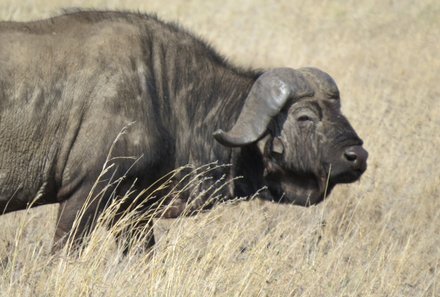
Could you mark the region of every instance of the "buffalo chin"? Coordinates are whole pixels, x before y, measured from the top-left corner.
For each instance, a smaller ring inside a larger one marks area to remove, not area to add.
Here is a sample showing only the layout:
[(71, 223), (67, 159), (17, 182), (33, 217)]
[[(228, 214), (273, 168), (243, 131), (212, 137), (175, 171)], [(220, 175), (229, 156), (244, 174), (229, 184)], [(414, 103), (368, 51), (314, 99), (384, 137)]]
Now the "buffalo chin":
[(362, 170), (354, 170), (341, 173), (337, 174), (332, 174), (330, 178), (330, 182), (331, 181), (334, 183), (343, 184), (352, 183), (360, 179), (361, 176), (365, 170), (366, 169)]
[(354, 170), (335, 174), (331, 174), (329, 180), (326, 176), (318, 177), (312, 174), (298, 174), (292, 173), (286, 174), (285, 170), (283, 174), (276, 174), (267, 176), (266, 180), (271, 200), (281, 203), (286, 203), (304, 206), (309, 206), (317, 204), (321, 202), (329, 195), (336, 184), (340, 184), (351, 183), (359, 180), (365, 170)]
[(304, 206), (309, 206), (317, 204), (323, 201), (325, 197), (329, 195), (335, 184), (331, 183), (330, 182), (326, 189), (326, 178), (318, 178), (312, 175), (299, 175), (290, 173), (290, 174), (282, 176), (272, 177), (268, 176), (267, 179), (268, 189), (272, 200), (281, 203), (286, 203)]

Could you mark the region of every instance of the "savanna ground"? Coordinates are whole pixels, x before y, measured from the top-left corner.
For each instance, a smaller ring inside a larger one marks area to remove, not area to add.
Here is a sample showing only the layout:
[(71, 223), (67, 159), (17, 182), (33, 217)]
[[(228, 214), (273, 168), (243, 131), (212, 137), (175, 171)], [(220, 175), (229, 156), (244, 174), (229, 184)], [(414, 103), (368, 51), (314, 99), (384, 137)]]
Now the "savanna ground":
[(58, 14), (62, 8), (72, 7), (126, 9), (157, 13), (163, 19), (177, 21), (205, 39), (236, 64), (260, 68), (281, 66), (298, 67), (312, 65), (329, 72), (335, 79), (341, 90), (343, 110), (363, 139), (370, 154), (368, 170), (358, 183), (336, 188), (328, 201), (314, 207), (306, 208), (253, 201), (220, 205), (210, 212), (193, 217), (167, 221), (159, 220), (155, 231), (158, 241), (153, 255), (133, 254), (123, 259), (109, 232), (102, 230), (95, 233), (88, 247), (79, 256), (50, 255), (49, 251), (54, 230), (56, 207), (50, 206), (2, 216), (0, 234), (0, 292), (1, 296), (379, 296), (440, 296), (440, 2), (435, 0), (415, 1), (302, 1), (298, 0), (274, 1), (229, 0), (209, 1), (122, 1), (38, 0), (32, 1), (0, 0), (0, 18), (4, 20), (29, 20)]

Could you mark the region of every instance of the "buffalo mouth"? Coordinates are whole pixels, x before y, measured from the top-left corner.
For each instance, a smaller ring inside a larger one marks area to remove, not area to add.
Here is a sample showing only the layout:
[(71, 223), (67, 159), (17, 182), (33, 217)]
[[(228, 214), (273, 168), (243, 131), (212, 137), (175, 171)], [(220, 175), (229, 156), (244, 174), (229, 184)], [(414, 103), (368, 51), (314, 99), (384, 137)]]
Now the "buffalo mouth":
[(312, 174), (308, 175), (306, 174), (284, 173), (286, 174), (275, 176), (276, 175), (268, 176), (266, 179), (268, 191), (270, 194), (270, 199), (280, 203), (286, 203), (304, 206), (308, 206), (317, 204), (325, 199), (325, 197), (329, 195), (335, 184), (333, 183), (327, 183), (327, 178), (318, 178)]
[(330, 175), (326, 173), (319, 175), (311, 173), (307, 174), (302, 173), (300, 174), (283, 170), (267, 174), (265, 178), (269, 194), (269, 199), (270, 199), (279, 203), (286, 203), (304, 206), (309, 206), (317, 204), (323, 201), (331, 192), (337, 184), (357, 182), (367, 167), (356, 170), (351, 170), (340, 172), (334, 172), (330, 171)]
[(344, 172), (337, 174), (331, 174), (330, 176), (330, 180), (334, 183), (338, 183), (336, 184), (342, 183), (346, 184), (347, 183), (352, 183), (358, 180), (365, 171), (366, 167), (365, 169), (358, 169)]

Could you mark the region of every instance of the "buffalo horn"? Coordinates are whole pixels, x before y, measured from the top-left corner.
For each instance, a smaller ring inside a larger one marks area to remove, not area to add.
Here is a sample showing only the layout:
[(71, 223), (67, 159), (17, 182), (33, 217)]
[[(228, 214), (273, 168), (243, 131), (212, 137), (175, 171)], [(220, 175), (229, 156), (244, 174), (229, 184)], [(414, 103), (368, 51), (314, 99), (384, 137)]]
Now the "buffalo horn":
[(254, 83), (245, 102), (241, 112), (235, 124), (230, 131), (226, 132), (221, 129), (219, 129), (212, 134), (218, 142), (226, 146), (234, 147), (246, 145), (254, 142), (260, 139), (264, 134), (270, 121), (281, 111), (288, 99), (296, 100), (302, 97), (313, 96), (313, 91), (302, 74), (298, 71), (290, 68), (277, 68), (263, 73)]

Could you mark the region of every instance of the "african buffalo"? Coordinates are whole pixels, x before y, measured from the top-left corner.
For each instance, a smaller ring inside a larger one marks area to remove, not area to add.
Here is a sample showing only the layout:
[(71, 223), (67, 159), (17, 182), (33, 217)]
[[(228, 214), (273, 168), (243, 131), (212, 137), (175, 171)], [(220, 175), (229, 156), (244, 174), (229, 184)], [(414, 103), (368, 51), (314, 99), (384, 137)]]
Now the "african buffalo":
[[(217, 161), (231, 166), (218, 166), (211, 172), (212, 178), (201, 182), (201, 189), (211, 189), (216, 180), (223, 177), (231, 183), (220, 191), (221, 196), (229, 198), (250, 196), (262, 189), (260, 197), (274, 201), (307, 206), (321, 202), (336, 184), (357, 181), (366, 169), (367, 152), (362, 148), (362, 142), (340, 110), (339, 91), (334, 81), (328, 74), (315, 68), (277, 68), (264, 71), (245, 70), (230, 64), (205, 43), (177, 25), (163, 22), (150, 15), (122, 12), (76, 11), (41, 21), (25, 22), (0, 22), (0, 211), (5, 213), (45, 204), (60, 203), (55, 240), (61, 246), (92, 187), (98, 192), (104, 189), (104, 183), (96, 183), (111, 146), (115, 165), (112, 177), (126, 175), (117, 187), (108, 190), (86, 210), (75, 234), (79, 241), (96, 221), (94, 215), (103, 210), (110, 200), (123, 196), (128, 189), (144, 189), (175, 168), (187, 164), (198, 166)], [(164, 215), (168, 217), (178, 217), (192, 198), (182, 192)], [(146, 211), (154, 205), (138, 199), (124, 202), (121, 211), (135, 203), (143, 203), (142, 209)], [(114, 142), (119, 132), (129, 123), (133, 123), (118, 141)], [(123, 156), (140, 157), (135, 162)], [(151, 235), (147, 246), (155, 242)]]

